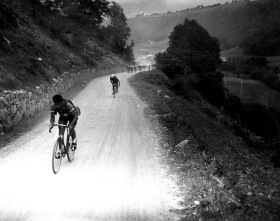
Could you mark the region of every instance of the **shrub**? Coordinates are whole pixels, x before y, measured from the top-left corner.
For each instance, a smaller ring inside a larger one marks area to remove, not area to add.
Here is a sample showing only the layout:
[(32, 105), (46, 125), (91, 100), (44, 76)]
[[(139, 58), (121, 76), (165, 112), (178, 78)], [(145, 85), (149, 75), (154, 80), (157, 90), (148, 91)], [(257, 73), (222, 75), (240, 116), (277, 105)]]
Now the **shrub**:
[(206, 73), (200, 76), (198, 82), (196, 83), (196, 87), (207, 100), (214, 105), (219, 107), (224, 104), (225, 92), (223, 84), (223, 74), (220, 72), (209, 72), (211, 73)]
[(268, 138), (272, 138), (276, 136), (277, 134), (277, 124), (276, 119), (277, 119), (273, 111), (268, 109), (267, 110), (265, 106), (258, 104), (245, 104), (244, 106), (246, 112), (243, 119), (247, 124), (249, 129), (256, 134), (260, 136)]

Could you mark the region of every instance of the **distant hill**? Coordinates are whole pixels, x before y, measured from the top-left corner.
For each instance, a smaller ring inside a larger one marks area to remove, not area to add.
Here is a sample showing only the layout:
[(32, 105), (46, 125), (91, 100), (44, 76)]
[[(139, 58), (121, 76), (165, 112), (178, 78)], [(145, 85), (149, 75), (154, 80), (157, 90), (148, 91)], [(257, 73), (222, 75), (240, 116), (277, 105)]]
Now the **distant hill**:
[(193, 19), (197, 20), (200, 24), (208, 30), (211, 35), (218, 38), (223, 48), (227, 49), (238, 45), (242, 37), (251, 25), (250, 15), (246, 14), (244, 10), (245, 2), (236, 2), (238, 3), (227, 4), (216, 7), (204, 8), (197, 10), (190, 10), (178, 13), (165, 14), (154, 16), (147, 16), (132, 18), (128, 18), (128, 24), (131, 29), (131, 37), (137, 44), (150, 41), (156, 42), (167, 39), (174, 27), (178, 24), (183, 22), (185, 18)]
[[(273, 16), (274, 26), (270, 27), (271, 32), (267, 33), (265, 41), (270, 41), (268, 36), (276, 35), (273, 41), (278, 41), (276, 33), (280, 31), (277, 27), (279, 26), (277, 22), (280, 14), (280, 10), (278, 9), (279, 1), (267, 0), (268, 1), (262, 0), (258, 1), (248, 1), (229, 3), (212, 7), (204, 7), (193, 10), (186, 10), (175, 13), (170, 13), (130, 18), (128, 20), (128, 24), (131, 29), (131, 37), (135, 42), (137, 44), (145, 44), (153, 42), (162, 42), (162, 49), (167, 48), (168, 38), (175, 25), (183, 22), (185, 18), (197, 20), (211, 35), (218, 38), (222, 50), (224, 50), (239, 46), (245, 42), (245, 46), (252, 47), (246, 43), (254, 40), (261, 41), (254, 34), (257, 28), (261, 26), (264, 31), (266, 26), (266, 25), (270, 23), (269, 16), (270, 12)], [(259, 35), (262, 36), (263, 32), (258, 30)]]
[(136, 15), (142, 12), (145, 13), (151, 14), (152, 13), (164, 13), (169, 11), (176, 12), (176, 11), (188, 8), (193, 8), (198, 6), (199, 5), (210, 5), (220, 3), (224, 4), (223, 3), (227, 2), (227, 0), (199, 0), (193, 1), (175, 0), (171, 1), (167, 0), (132, 0), (134, 1), (128, 0), (117, 0), (122, 6), (127, 17), (135, 16)]

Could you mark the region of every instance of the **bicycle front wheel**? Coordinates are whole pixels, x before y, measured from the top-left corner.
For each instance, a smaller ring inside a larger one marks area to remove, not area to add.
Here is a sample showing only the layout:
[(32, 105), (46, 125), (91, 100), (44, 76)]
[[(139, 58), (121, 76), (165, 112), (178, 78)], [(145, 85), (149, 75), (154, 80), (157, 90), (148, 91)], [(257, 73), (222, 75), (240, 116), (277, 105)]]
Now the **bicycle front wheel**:
[(52, 159), (52, 168), (54, 173), (57, 174), (59, 171), (61, 165), (62, 157), (62, 148), (60, 148), (61, 142), (61, 138), (58, 138), (53, 148)]
[(67, 157), (69, 162), (72, 162), (74, 159), (75, 150), (72, 150), (72, 143), (69, 142), (69, 138), (68, 136), (67, 146), (68, 150), (67, 153)]

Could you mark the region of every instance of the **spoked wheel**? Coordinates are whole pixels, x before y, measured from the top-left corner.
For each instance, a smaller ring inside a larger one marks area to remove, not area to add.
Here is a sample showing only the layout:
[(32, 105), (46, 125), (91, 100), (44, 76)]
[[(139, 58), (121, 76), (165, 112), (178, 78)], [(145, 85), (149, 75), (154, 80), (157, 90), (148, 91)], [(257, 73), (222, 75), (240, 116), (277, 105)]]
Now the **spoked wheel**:
[(116, 86), (113, 87), (113, 93), (115, 99), (116, 91)]
[(74, 159), (75, 150), (70, 149), (72, 148), (72, 143), (69, 142), (68, 144), (68, 148), (67, 157), (69, 162), (72, 162)]
[(61, 165), (62, 157), (62, 153), (61, 149), (63, 148), (59, 148), (60, 143), (60, 139), (59, 137), (55, 143), (53, 150), (52, 159), (52, 168), (54, 173), (57, 174), (59, 171)]

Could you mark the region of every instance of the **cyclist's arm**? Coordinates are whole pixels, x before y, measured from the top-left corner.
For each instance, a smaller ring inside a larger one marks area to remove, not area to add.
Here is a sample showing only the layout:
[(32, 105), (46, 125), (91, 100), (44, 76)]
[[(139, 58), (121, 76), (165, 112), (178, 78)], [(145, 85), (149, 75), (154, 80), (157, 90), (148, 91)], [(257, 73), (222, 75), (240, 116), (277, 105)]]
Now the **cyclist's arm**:
[(70, 122), (69, 123), (69, 127), (71, 128), (72, 126), (78, 119), (79, 114), (76, 108), (74, 107), (68, 102), (67, 105), (68, 110), (69, 108), (69, 112), (70, 116), (73, 116), (74, 117), (72, 121)]
[(51, 124), (54, 124), (55, 120), (55, 113), (53, 112), (51, 112), (51, 116), (50, 121)]
[(54, 105), (51, 105), (50, 111), (51, 109), (51, 114), (50, 121), (51, 125), (53, 125), (55, 121), (55, 118), (56, 112), (54, 108)]

